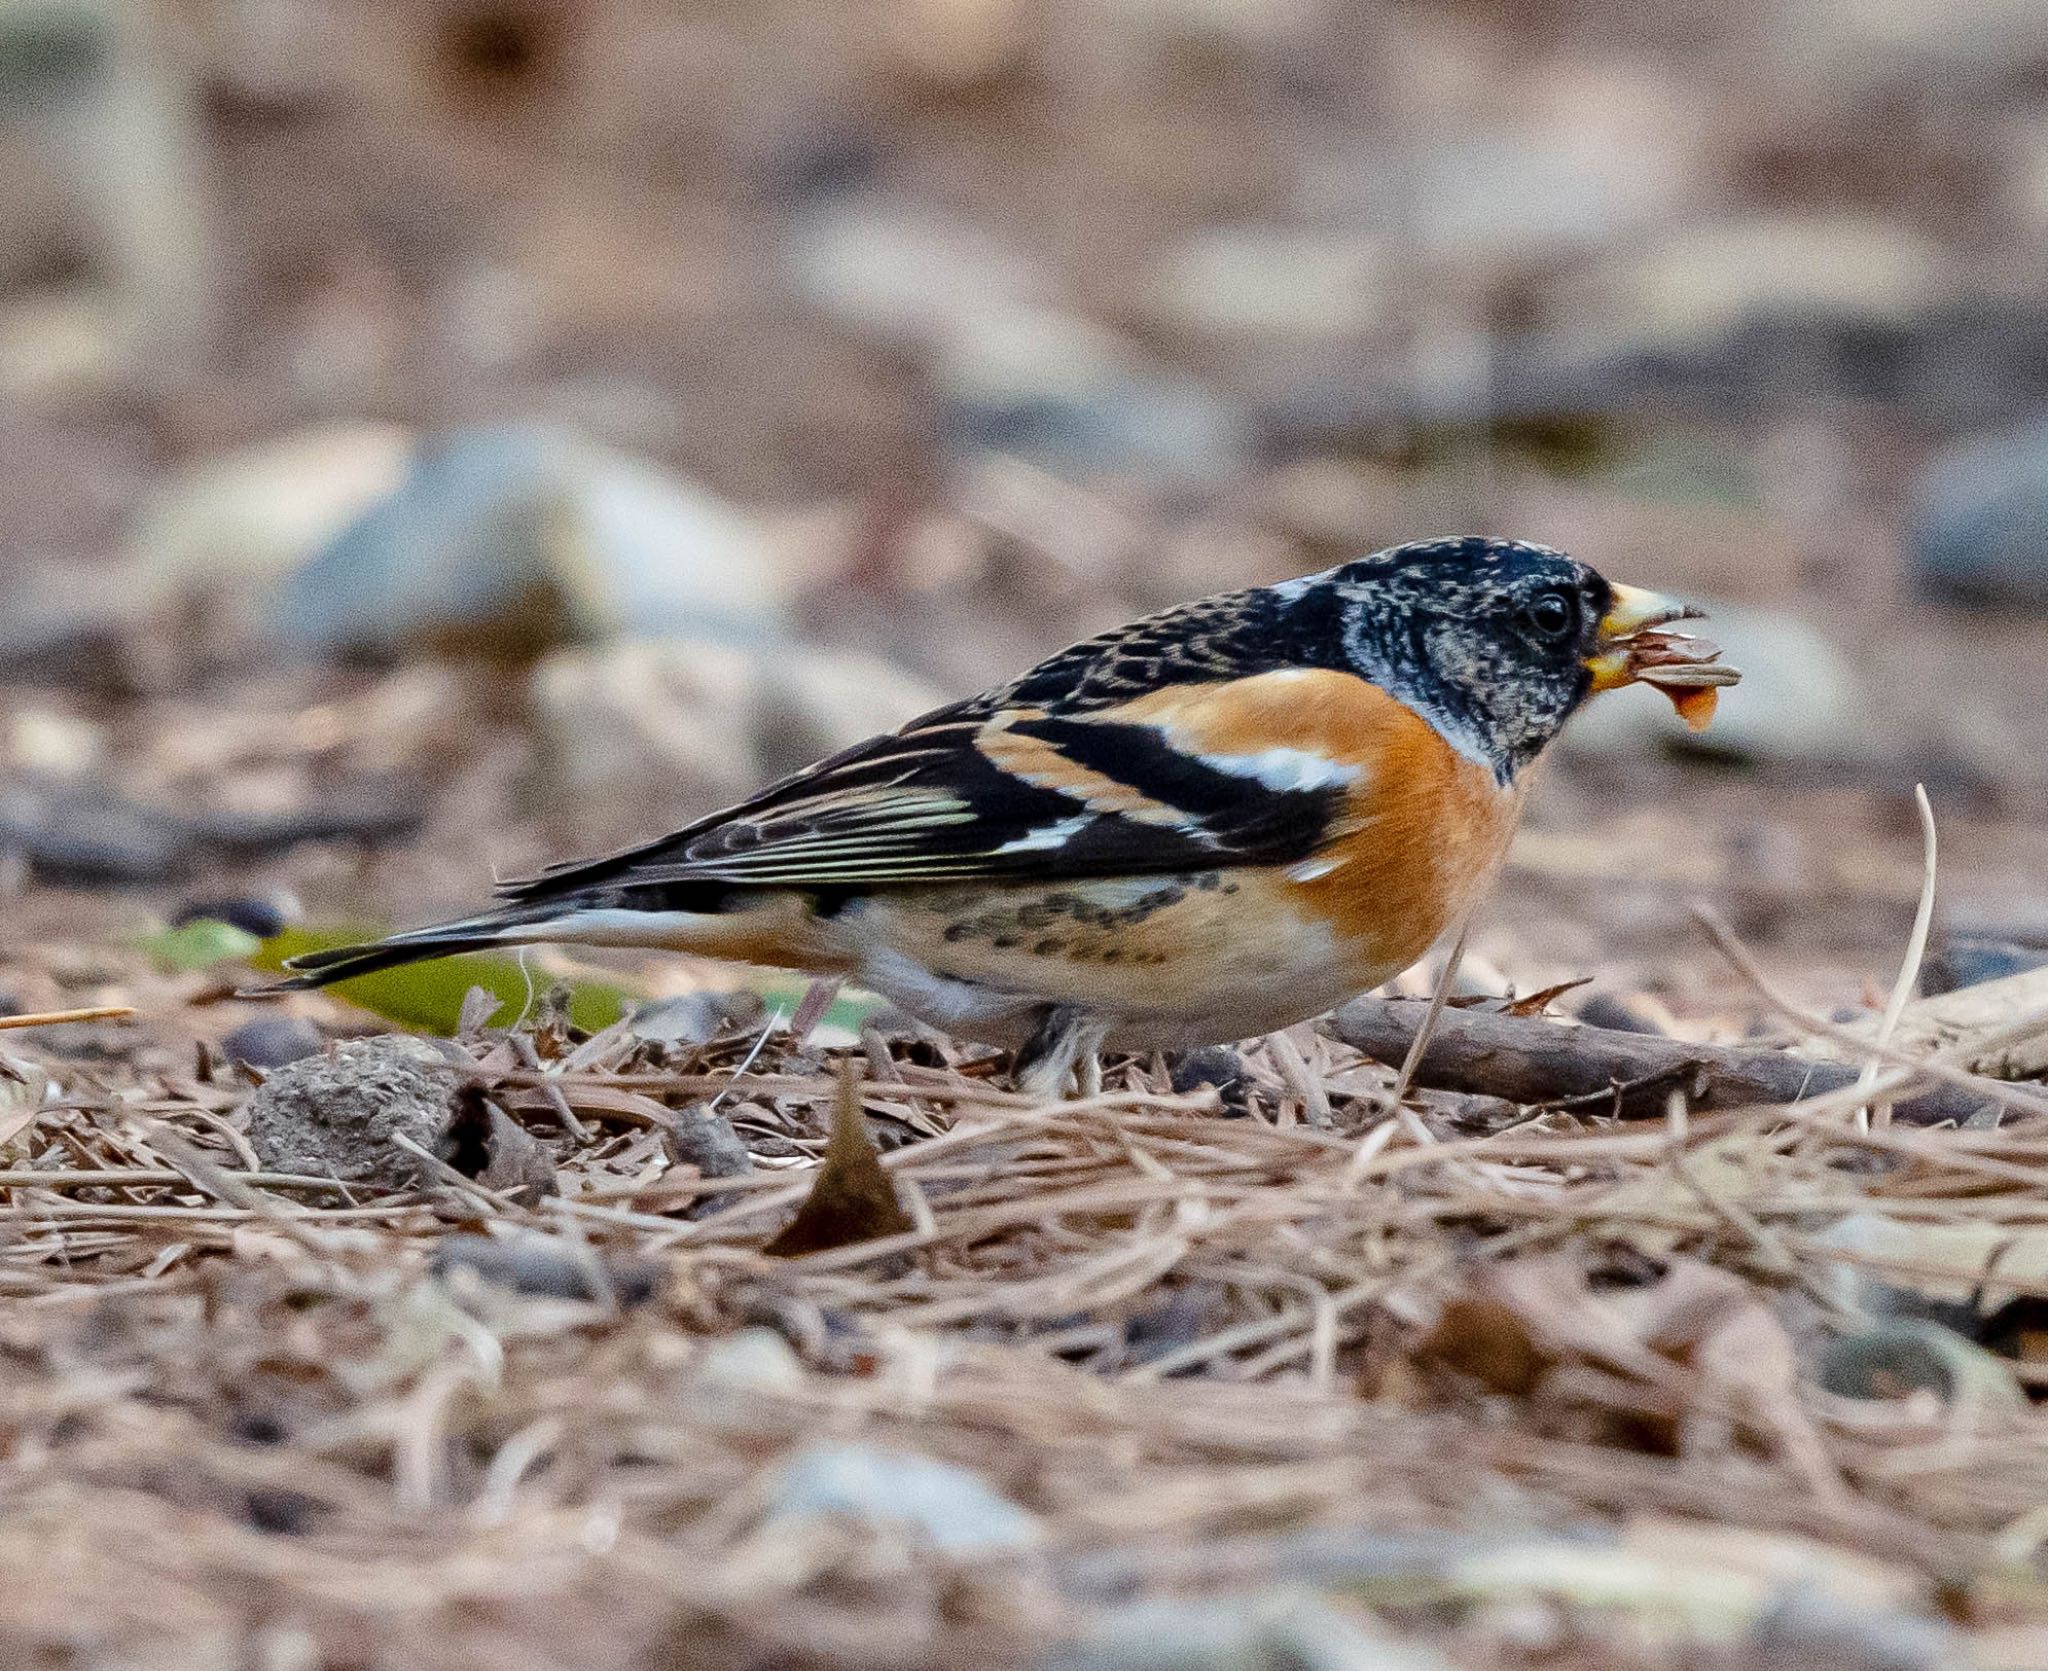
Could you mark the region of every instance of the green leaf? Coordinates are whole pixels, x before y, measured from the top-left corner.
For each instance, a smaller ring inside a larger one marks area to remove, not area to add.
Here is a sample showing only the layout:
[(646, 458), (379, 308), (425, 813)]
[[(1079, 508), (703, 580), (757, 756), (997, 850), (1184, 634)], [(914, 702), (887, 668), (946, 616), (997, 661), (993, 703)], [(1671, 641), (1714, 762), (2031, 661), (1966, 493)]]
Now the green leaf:
[[(515, 956), (503, 953), (473, 953), (400, 966), (336, 983), (328, 990), (341, 999), (406, 1028), (445, 1035), (457, 1031), (464, 999), (472, 988), (481, 986), (502, 1000), (493, 1020), (505, 1026), (552, 982), (549, 976), (528, 973)], [(287, 958), (377, 938), (384, 931), (373, 924), (327, 924), (316, 927), (294, 926), (263, 943), (250, 960), (259, 968), (281, 972)], [(594, 1033), (612, 1024), (647, 995), (611, 978), (572, 976), (567, 983), (571, 990), (568, 1019), (578, 1028)]]
[(142, 948), (159, 963), (173, 970), (198, 971), (228, 961), (245, 962), (255, 959), (263, 944), (256, 936), (230, 923), (208, 918), (201, 918), (151, 934), (142, 941)]

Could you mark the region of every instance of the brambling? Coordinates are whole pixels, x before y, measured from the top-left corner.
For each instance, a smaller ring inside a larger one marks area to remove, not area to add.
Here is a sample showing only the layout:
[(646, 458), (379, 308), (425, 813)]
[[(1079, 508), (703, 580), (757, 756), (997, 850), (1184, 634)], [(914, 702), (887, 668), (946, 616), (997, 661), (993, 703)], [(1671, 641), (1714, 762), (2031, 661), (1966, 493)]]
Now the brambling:
[(1300, 579), (1189, 602), (1072, 646), (1007, 683), (844, 751), (663, 839), (504, 885), (495, 911), (293, 961), (291, 987), (313, 987), (402, 963), (493, 946), (545, 942), (660, 948), (853, 978), (932, 1026), (1017, 1050), (1018, 1083), (1044, 1093), (1091, 1074), (1100, 1048), (1176, 1048), (1261, 1035), (1322, 1012), (1413, 964), (1476, 897), (1503, 858), (1530, 770), (1589, 694), (1642, 680), (1662, 688), (1696, 726), (1710, 715), (1716, 687), (1736, 681), (1711, 645), (1659, 628), (1698, 611), (1606, 579), (1581, 562), (1534, 543), (1459, 537), (1407, 544)]

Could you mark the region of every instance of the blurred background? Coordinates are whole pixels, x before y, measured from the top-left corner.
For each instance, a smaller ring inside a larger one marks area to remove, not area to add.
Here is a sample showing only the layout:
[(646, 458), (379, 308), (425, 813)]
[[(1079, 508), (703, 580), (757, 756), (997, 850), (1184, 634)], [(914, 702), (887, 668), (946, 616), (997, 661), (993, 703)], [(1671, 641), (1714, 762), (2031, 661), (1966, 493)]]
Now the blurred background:
[(1922, 872), (1910, 787), (1927, 782), (1946, 838), (1936, 983), (2010, 971), (2048, 952), (2048, 409), (2048, 14), (2030, 0), (1732, 0), (1408, 0), (0, 0), (0, 868), (11, 902), (0, 997), (24, 1007), (141, 991), (219, 1000), (218, 942), (178, 943), (178, 921), (406, 921), (475, 903), (489, 875), (649, 834), (1135, 612), (1436, 533), (1486, 531), (1559, 544), (1617, 577), (1701, 597), (1747, 679), (1706, 739), (1688, 739), (1646, 690), (1601, 704), (1549, 776), (1479, 945), (1482, 984), (1600, 973), (1597, 993), (1655, 1000), (1664, 1025), (1731, 1026), (1728, 984), (1685, 927), (1687, 899), (1718, 904), (1808, 996), (1854, 1008), (1891, 979)]

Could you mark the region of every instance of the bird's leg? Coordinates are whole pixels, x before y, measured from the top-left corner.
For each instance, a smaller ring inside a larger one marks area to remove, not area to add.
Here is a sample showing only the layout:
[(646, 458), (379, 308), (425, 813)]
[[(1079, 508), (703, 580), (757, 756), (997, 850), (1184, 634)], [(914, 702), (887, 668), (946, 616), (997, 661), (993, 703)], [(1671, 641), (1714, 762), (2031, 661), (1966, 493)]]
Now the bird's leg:
[(1070, 1078), (1078, 1074), (1085, 1095), (1100, 1090), (1099, 1052), (1108, 1033), (1108, 1023), (1075, 1006), (1053, 1005), (1044, 1007), (1031, 1033), (1015, 1056), (1012, 1075), (1017, 1088), (1026, 1095), (1049, 1098), (1065, 1095)]

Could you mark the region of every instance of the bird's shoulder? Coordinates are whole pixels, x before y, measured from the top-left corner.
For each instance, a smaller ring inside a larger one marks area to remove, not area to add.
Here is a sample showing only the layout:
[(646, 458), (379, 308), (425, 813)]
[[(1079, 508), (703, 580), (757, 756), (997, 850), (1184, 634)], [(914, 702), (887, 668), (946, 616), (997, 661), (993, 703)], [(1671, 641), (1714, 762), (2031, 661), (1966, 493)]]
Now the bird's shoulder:
[(1021, 706), (1068, 714), (1109, 708), (1158, 691), (1231, 681), (1283, 668), (1342, 668), (1342, 640), (1335, 618), (1335, 591), (1319, 576), (1280, 587), (1258, 587), (1208, 596), (1163, 609), (1071, 645), (972, 701), (983, 712)]

